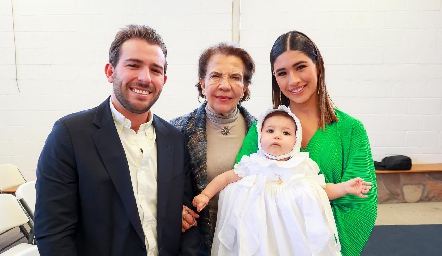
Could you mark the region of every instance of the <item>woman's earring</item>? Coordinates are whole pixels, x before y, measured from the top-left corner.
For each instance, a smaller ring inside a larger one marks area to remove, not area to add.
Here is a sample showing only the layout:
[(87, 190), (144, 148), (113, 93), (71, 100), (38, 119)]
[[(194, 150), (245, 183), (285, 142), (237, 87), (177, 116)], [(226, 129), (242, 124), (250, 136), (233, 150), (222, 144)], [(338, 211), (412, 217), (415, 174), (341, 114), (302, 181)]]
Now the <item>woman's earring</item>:
[(282, 93), (280, 90), (279, 98), (280, 102), (280, 106), (282, 103)]

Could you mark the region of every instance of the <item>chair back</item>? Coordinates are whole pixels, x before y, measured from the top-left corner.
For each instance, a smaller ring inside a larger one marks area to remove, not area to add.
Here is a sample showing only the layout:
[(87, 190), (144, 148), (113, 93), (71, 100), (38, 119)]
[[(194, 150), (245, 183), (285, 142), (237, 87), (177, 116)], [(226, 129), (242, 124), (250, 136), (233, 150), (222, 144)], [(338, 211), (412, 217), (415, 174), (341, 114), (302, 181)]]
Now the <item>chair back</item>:
[(0, 252), (0, 256), (39, 256), (39, 252), (37, 246), (37, 245), (30, 244), (26, 243), (20, 243), (16, 245), (15, 245), (12, 247), (11, 247), (5, 251)]
[(40, 255), (38, 249), (36, 245), (31, 245), (31, 247), (24, 250), (20, 252), (15, 254), (15, 256), (38, 256)]
[(36, 196), (36, 191), (35, 187), (36, 181), (30, 181), (23, 184), (18, 187), (15, 193), (15, 195), (20, 202), (31, 217), (33, 220), (33, 215), (35, 210)]
[(17, 166), (10, 164), (2, 164), (4, 165), (0, 165), (0, 192), (5, 189), (18, 185), (25, 183), (26, 181), (19, 170)]
[(18, 202), (15, 196), (8, 194), (0, 194), (0, 211), (1, 215), (0, 220), (0, 234), (9, 230), (15, 227), (26, 224), (29, 220), (22, 208)]

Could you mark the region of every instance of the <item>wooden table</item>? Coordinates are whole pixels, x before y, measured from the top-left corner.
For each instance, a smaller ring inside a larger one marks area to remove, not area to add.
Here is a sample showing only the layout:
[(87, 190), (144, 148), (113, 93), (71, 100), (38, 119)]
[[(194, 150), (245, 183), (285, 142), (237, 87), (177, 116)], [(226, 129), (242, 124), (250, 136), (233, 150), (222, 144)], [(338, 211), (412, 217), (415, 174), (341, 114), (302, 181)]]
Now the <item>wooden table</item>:
[(21, 184), (19, 185), (18, 185), (2, 190), (1, 193), (9, 194), (13, 194), (14, 195), (16, 191)]

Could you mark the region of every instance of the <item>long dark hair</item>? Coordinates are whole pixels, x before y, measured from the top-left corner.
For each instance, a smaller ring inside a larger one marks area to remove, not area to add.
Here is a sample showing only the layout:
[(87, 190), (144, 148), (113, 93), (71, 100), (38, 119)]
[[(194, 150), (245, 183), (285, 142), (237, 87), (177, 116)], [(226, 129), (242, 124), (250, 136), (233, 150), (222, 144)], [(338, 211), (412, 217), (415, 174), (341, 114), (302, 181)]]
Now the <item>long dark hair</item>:
[(274, 43), (270, 53), (270, 59), (272, 78), (272, 101), (275, 108), (276, 108), (280, 105), (290, 106), (290, 100), (282, 93), (274, 75), (274, 63), (277, 57), (289, 50), (302, 52), (308, 56), (315, 64), (318, 71), (317, 78), (318, 83), (317, 88), (319, 96), (319, 104), (318, 106), (320, 115), (319, 126), (323, 129), (325, 128), (325, 124), (329, 124), (338, 120), (334, 111), (335, 106), (328, 94), (325, 82), (325, 68), (323, 59), (319, 50), (313, 41), (303, 33), (296, 31), (290, 31), (278, 37)]

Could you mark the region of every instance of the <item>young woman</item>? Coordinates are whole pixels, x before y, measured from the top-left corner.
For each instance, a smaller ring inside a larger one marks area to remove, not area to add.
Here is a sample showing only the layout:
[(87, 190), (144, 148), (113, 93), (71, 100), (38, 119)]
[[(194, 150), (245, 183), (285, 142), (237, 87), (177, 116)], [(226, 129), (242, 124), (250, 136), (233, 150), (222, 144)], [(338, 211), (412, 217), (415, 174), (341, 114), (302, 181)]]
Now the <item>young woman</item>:
[[(273, 46), (270, 53), (270, 60), (272, 76), (272, 99), (274, 106), (285, 105), (300, 119), (303, 132), (301, 148), (301, 152), (309, 152), (310, 156), (319, 166), (320, 171), (325, 177), (326, 183), (338, 183), (349, 180), (353, 177), (360, 177), (364, 180), (372, 183), (372, 188), (366, 199), (349, 195), (330, 201), (338, 230), (342, 255), (360, 255), (370, 235), (377, 216), (377, 194), (376, 179), (370, 145), (364, 126), (360, 121), (335, 108), (327, 92), (325, 81), (325, 73), (324, 62), (319, 50), (310, 38), (298, 31), (290, 31), (278, 37)], [(258, 150), (257, 139), (258, 135), (256, 125), (252, 125), (237, 157), (237, 162), (245, 155), (250, 155)]]

